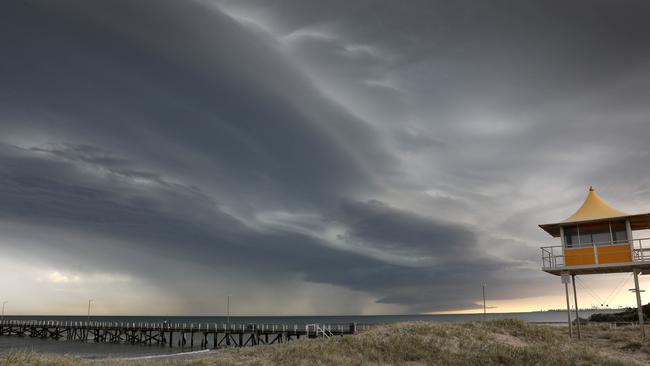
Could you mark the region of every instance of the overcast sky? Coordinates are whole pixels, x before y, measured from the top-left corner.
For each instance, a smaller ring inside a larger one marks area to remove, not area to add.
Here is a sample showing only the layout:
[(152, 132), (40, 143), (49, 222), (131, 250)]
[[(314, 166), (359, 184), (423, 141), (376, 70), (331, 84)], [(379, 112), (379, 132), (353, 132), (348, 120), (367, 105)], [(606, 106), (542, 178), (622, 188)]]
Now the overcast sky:
[[(560, 221), (578, 209), (592, 184), (613, 207), (632, 213), (650, 211), (650, 26), (647, 1), (219, 0), (65, 0), (60, 1), (6, 0), (0, 3), (0, 299), (9, 300), (8, 313), (84, 313), (86, 299), (95, 298), (97, 314), (222, 314), (227, 294), (232, 294), (237, 314), (370, 314), (476, 310), (481, 299), (481, 283), (486, 283), (492, 312), (562, 307), (564, 299), (559, 278), (540, 271), (540, 246), (558, 243), (536, 225)], [(625, 275), (583, 277), (583, 305), (600, 304)], [(609, 306), (633, 304), (634, 298), (624, 289)]]

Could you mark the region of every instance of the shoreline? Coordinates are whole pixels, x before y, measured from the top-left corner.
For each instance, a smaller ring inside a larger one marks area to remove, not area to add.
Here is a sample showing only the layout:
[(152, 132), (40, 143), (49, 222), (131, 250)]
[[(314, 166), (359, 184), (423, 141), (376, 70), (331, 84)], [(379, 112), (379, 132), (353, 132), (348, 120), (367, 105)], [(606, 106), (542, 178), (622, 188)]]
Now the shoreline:
[(117, 358), (112, 358), (108, 357), (103, 360), (120, 361), (146, 360), (158, 359), (162, 358), (185, 357), (189, 357), (198, 355), (202, 355), (214, 353), (217, 353), (221, 350), (215, 349), (204, 349), (195, 351), (166, 354), (153, 355), (143, 356), (127, 357)]

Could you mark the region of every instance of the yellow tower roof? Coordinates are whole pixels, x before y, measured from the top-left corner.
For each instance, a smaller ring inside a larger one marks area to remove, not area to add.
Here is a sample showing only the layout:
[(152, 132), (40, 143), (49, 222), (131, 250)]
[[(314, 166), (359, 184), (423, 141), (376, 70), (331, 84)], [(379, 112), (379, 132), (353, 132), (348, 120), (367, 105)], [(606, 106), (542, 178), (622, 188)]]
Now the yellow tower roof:
[(630, 220), (632, 230), (650, 229), (650, 214), (645, 214), (631, 215), (611, 207), (602, 199), (591, 186), (587, 197), (581, 207), (572, 215), (559, 223), (538, 225), (544, 230), (554, 237), (560, 237), (560, 227), (567, 224), (596, 221), (602, 221), (612, 219), (626, 219)]
[(604, 201), (592, 187), (590, 187), (587, 197), (582, 205), (573, 215), (562, 221), (562, 223), (572, 223), (597, 220), (631, 216), (626, 213), (613, 208)]

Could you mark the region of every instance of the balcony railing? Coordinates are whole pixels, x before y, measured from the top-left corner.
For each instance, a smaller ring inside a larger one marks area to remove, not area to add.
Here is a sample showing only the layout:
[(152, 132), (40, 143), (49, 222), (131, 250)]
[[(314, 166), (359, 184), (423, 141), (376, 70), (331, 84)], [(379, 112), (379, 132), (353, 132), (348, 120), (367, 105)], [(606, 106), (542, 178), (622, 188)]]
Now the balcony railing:
[[(632, 262), (650, 262), (650, 238), (642, 238), (638, 239), (617, 241), (598, 243), (591, 243), (571, 246), (566, 249), (591, 248), (595, 249), (593, 251), (585, 254), (573, 253), (571, 255), (572, 259), (580, 256), (596, 258), (596, 263), (598, 263), (598, 249), (628, 244), (632, 247)], [(565, 256), (562, 245), (556, 246), (549, 246), (541, 247), (542, 255), (542, 269), (556, 269), (570, 267), (565, 264)]]

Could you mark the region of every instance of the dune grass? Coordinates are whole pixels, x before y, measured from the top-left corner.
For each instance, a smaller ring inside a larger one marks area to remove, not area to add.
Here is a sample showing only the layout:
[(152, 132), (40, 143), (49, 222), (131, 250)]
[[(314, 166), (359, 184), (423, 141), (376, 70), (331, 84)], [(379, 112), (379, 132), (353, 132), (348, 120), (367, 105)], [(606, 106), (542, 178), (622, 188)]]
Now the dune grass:
[(70, 357), (18, 352), (0, 355), (0, 366), (47, 365), (57, 366), (80, 365), (104, 365), (108, 366), (137, 365), (303, 365), (555, 365), (635, 365), (650, 363), (650, 347), (639, 340), (633, 329), (612, 330), (596, 327), (585, 331), (586, 339), (579, 341), (569, 339), (564, 328), (528, 324), (518, 320), (504, 319), (479, 323), (447, 324), (423, 322), (402, 323), (375, 327), (359, 335), (333, 338), (325, 340), (300, 340), (281, 345), (260, 346), (236, 349), (229, 349), (190, 358), (172, 358), (149, 360), (107, 360), (95, 361)]

